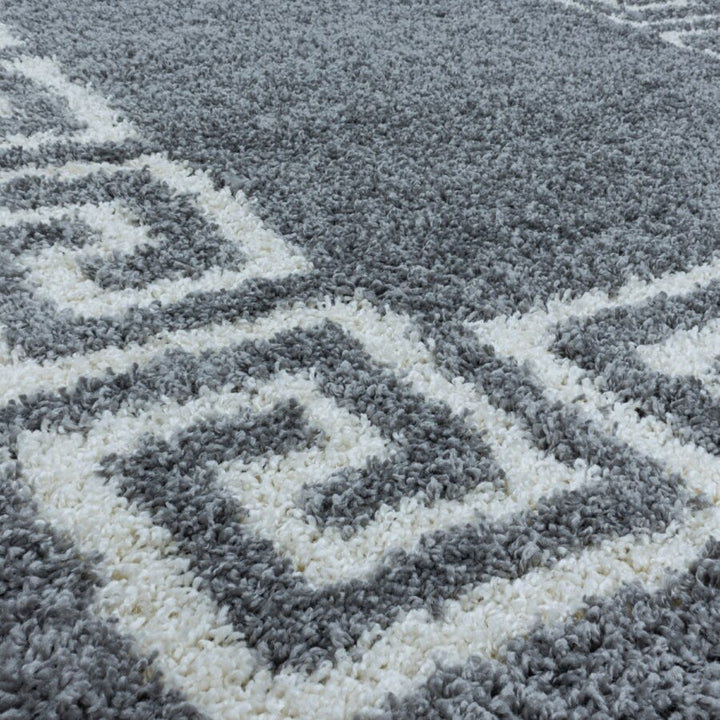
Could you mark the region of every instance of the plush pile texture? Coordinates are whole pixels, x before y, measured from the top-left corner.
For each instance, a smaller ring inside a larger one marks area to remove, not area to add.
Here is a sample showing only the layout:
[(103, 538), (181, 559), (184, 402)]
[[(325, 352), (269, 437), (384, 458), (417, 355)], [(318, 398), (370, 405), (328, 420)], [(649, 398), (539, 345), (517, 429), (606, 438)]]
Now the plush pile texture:
[(244, 0), (87, 0), (7, 0), (0, 9), (0, 712), (2, 720), (179, 719), (718, 720), (720, 709), (720, 0), (402, 0)]

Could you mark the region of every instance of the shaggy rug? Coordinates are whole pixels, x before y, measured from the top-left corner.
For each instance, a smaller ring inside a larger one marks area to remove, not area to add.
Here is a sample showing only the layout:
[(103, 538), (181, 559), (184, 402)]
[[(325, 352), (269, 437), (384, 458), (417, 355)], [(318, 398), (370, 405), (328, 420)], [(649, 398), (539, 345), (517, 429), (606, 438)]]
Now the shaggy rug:
[(720, 394), (720, 0), (643, 0), (364, 0), (118, 0), (5, 0), (0, 9), (0, 670), (0, 716), (3, 720), (148, 719), (188, 720), (394, 718), (569, 720), (720, 719)]

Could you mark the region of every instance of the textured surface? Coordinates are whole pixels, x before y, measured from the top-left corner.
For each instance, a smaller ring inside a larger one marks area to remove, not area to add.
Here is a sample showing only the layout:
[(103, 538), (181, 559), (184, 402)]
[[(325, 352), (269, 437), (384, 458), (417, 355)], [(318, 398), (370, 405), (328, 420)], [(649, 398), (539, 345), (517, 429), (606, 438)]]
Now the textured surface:
[(720, 557), (714, 535), (720, 521), (720, 260), (717, 256), (720, 166), (720, 4), (714, 0), (622, 3), (592, 0), (452, 2), (86, 2), (10, 0), (0, 16), (0, 668), (0, 716), (11, 718), (572, 718), (716, 718), (720, 713)]

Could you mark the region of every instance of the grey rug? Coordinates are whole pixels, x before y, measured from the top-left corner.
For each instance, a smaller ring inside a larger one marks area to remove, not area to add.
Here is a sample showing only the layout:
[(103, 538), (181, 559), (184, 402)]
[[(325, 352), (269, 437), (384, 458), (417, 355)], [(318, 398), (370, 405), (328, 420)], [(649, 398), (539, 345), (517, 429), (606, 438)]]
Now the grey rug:
[(307, 719), (376, 718), (701, 720), (720, 718), (720, 470), (720, 2), (716, 0), (515, 0), (366, 2), (7, 0), (0, 7), (0, 713), (2, 720), (101, 718)]

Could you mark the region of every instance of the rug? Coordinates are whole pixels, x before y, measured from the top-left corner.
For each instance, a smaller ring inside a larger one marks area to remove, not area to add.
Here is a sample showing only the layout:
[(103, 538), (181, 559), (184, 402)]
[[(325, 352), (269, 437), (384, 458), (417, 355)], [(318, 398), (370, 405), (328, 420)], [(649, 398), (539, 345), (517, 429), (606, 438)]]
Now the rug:
[(2, 719), (389, 719), (671, 720), (720, 718), (720, 3), (716, 0), (453, 0), (353, 1), (7, 0), (0, 13), (0, 711)]

